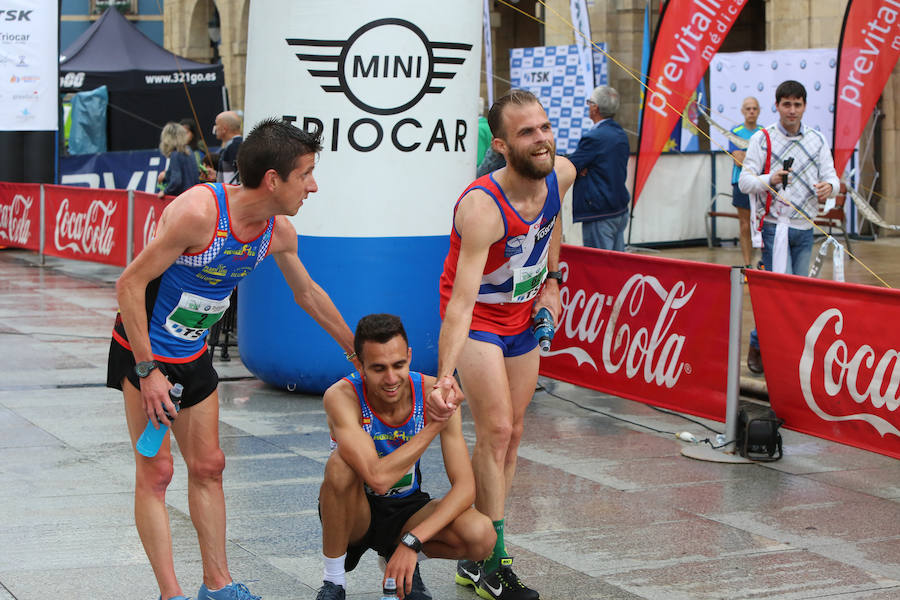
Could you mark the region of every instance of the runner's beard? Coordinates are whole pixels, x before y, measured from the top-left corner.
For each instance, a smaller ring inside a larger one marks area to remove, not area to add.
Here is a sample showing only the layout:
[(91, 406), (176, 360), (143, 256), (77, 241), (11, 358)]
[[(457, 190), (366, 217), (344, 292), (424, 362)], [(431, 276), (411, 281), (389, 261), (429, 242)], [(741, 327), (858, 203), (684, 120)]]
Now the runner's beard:
[(548, 150), (550, 158), (549, 165), (536, 165), (533, 159), (532, 154), (535, 149), (533, 147), (520, 152), (513, 148), (508, 146), (507, 161), (511, 168), (520, 175), (526, 178), (537, 180), (543, 179), (548, 176), (554, 167), (555, 161), (555, 149), (554, 144), (545, 144), (544, 147)]

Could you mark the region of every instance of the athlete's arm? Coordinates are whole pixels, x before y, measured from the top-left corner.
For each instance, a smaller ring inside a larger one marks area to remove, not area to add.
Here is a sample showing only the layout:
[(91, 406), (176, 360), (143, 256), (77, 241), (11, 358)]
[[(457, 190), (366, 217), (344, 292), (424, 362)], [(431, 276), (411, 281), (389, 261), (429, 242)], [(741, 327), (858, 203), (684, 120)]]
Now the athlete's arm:
[(324, 405), (330, 430), (335, 441), (340, 455), (376, 494), (384, 494), (408, 472), (443, 428), (445, 424), (437, 421), (428, 422), (424, 428), (401, 446), (386, 456), (379, 457), (372, 438), (360, 425), (361, 414), (356, 393), (352, 385), (344, 379), (330, 386), (324, 396)]
[[(217, 212), (215, 198), (206, 187), (197, 187), (187, 191), (174, 200), (162, 213), (155, 237), (124, 271), (116, 283), (117, 300), (126, 334), (136, 362), (151, 361), (153, 357), (148, 330), (148, 318), (145, 302), (146, 289), (149, 282), (158, 277), (184, 252), (199, 252), (208, 246), (216, 232)], [(167, 408), (170, 414), (175, 415), (175, 408), (168, 396), (171, 385), (159, 370), (155, 369), (141, 381), (141, 395), (146, 413), (151, 422), (170, 423), (162, 408)]]
[[(558, 280), (547, 278), (533, 308), (534, 315), (543, 307), (548, 308), (553, 316), (555, 324), (558, 325), (561, 314), (561, 306)], [(559, 196), (561, 205), (566, 194), (573, 183), (576, 176), (575, 166), (565, 157), (557, 156), (555, 168), (559, 185)], [(559, 260), (562, 230), (561, 209), (550, 237), (548, 252), (548, 261), (547, 265), (548, 271), (559, 271)]]
[[(280, 215), (276, 217), (270, 250), (294, 296), (295, 302), (324, 329), (328, 332), (348, 355), (353, 353), (353, 334), (329, 296), (310, 276), (298, 256), (297, 232), (286, 217)], [(362, 368), (359, 361), (354, 358), (353, 362), (358, 371)]]
[(454, 221), (454, 225), (461, 238), (461, 243), (452, 293), (447, 305), (439, 336), (438, 387), (429, 397), (429, 409), (444, 411), (450, 408), (440, 406), (450, 403), (458, 405), (451, 392), (455, 382), (453, 374), (471, 325), (471, 320), (490, 246), (504, 236), (504, 226), (499, 210), (491, 197), (481, 190), (473, 190), (459, 201)]

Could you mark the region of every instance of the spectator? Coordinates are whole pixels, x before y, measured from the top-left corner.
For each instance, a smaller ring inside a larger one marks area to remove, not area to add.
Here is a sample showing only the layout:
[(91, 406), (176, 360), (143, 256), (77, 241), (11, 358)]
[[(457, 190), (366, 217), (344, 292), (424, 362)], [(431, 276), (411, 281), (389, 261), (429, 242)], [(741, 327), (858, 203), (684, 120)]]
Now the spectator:
[(188, 138), (188, 132), (179, 123), (169, 122), (164, 126), (160, 139), (159, 150), (169, 161), (162, 183), (164, 188), (158, 192), (158, 197), (162, 198), (167, 195), (174, 196), (179, 195), (191, 187), (199, 183), (199, 173), (197, 165), (191, 154)]
[(236, 185), (240, 183), (240, 178), (237, 168), (237, 159), (238, 149), (242, 141), (241, 132), (241, 119), (234, 111), (226, 111), (218, 114), (215, 120), (214, 134), (222, 143), (219, 154), (219, 167), (217, 174), (216, 181)]
[[(764, 269), (775, 272), (808, 275), (814, 235), (812, 220), (818, 212), (818, 202), (836, 194), (840, 182), (835, 170), (829, 145), (821, 133), (802, 124), (801, 120), (806, 107), (806, 90), (800, 82), (789, 80), (780, 84), (776, 90), (776, 106), (780, 121), (755, 133), (750, 140), (739, 179), (740, 190), (751, 195), (751, 233), (755, 247), (761, 247)], [(755, 330), (751, 332), (748, 367), (752, 373), (763, 373), (763, 367), (758, 337)], [(785, 169), (788, 159), (793, 162)]]
[[(733, 167), (732, 180), (733, 188), (732, 205), (737, 209), (740, 227), (739, 240), (742, 253), (743, 263), (747, 268), (751, 268), (752, 252), (752, 246), (750, 228), (750, 213), (749, 196), (740, 190), (738, 183), (741, 171), (741, 167), (745, 158), (746, 152), (729, 141), (729, 148), (735, 163)], [(755, 97), (750, 96), (744, 99), (741, 108), (741, 112), (744, 117), (744, 122), (731, 129), (731, 133), (748, 140), (761, 128), (757, 123), (759, 112), (759, 103)]]
[(629, 152), (629, 145), (626, 133), (613, 118), (619, 106), (619, 94), (613, 87), (601, 86), (594, 89), (587, 103), (590, 118), (595, 125), (583, 135), (574, 152), (568, 157), (578, 171), (573, 190), (573, 222), (583, 222), (584, 246), (619, 251), (625, 251), (624, 232), (628, 224), (629, 215), (628, 206), (630, 197), (625, 185)]
[(188, 133), (189, 145), (198, 168), (199, 172), (199, 177), (201, 182), (210, 182), (215, 181), (215, 173), (210, 173), (204, 157), (209, 154), (207, 146), (201, 137), (196, 122), (191, 118), (184, 118), (179, 121), (180, 125), (186, 129)]

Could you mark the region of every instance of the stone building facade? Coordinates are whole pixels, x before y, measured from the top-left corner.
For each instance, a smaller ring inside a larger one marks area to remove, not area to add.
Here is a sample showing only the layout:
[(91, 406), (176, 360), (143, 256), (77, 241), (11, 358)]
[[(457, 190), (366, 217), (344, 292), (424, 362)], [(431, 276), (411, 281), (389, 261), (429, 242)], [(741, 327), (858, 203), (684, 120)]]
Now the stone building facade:
[[(744, 10), (722, 47), (722, 51), (766, 50), (837, 47), (847, 0), (747, 0)], [(217, 49), (223, 63), (232, 108), (243, 109), (249, 0), (166, 0), (164, 19), (165, 44), (168, 49), (195, 60), (210, 60), (214, 56), (207, 27), (217, 14), (221, 39)], [(573, 43), (574, 35), (569, 22), (569, 0), (523, 0), (504, 2), (492, 0), (493, 86), (495, 94), (502, 94), (509, 86), (508, 50), (513, 47), (566, 44)], [(643, 36), (643, 13), (648, 1), (654, 16), (658, 16), (661, 0), (588, 0), (593, 39), (607, 43), (608, 52), (616, 61), (636, 72), (640, 69)], [(900, 223), (900, 158), (896, 151), (900, 126), (900, 70), (898, 66), (888, 82), (881, 100), (882, 117), (877, 127), (875, 160), (880, 174), (877, 190), (882, 197), (877, 209), (889, 222)], [(622, 100), (618, 119), (626, 129), (636, 131), (640, 99), (640, 84), (622, 68), (610, 62), (609, 71), (610, 84), (619, 90)], [(636, 136), (630, 136), (633, 151), (637, 145)], [(482, 83), (482, 95), (486, 96), (487, 81)]]

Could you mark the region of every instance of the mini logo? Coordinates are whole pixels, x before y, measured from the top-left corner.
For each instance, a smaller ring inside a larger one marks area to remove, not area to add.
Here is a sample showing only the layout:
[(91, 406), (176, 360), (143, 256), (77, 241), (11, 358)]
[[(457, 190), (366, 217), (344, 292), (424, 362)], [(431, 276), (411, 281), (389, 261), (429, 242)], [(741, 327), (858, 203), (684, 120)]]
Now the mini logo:
[(523, 253), (522, 245), (526, 237), (525, 235), (520, 235), (507, 240), (504, 252), (504, 257), (511, 257)]
[(822, 85), (820, 81), (815, 81), (813, 86), (816, 91), (822, 90), (821, 89)]
[(778, 64), (777, 60), (773, 60), (771, 64), (771, 69), (773, 70), (777, 70), (778, 66)]
[(757, 85), (757, 89), (760, 93), (761, 92), (764, 90), (764, 86), (765, 87), (763, 82), (759, 82)]
[(831, 58), (828, 63), (830, 68), (835, 68), (836, 66), (836, 60), (835, 58)]
[(465, 63), (466, 55), (461, 53), (471, 51), (472, 44), (448, 42), (431, 42), (417, 25), (403, 19), (387, 18), (369, 22), (358, 29), (345, 40), (285, 39), (289, 46), (320, 50), (325, 53), (296, 53), (300, 62), (322, 64), (323, 68), (309, 68), (310, 75), (328, 80), (321, 87), (326, 92), (341, 92), (357, 107), (372, 114), (389, 115), (401, 113), (416, 105), (427, 94), (440, 94), (445, 88), (434, 80), (452, 80), (456, 73), (448, 69)]
[(807, 62), (805, 59), (801, 59), (799, 65), (801, 69), (805, 69), (807, 66)]
[(749, 61), (745, 61), (743, 64), (743, 69), (746, 71), (750, 69), (750, 65)]
[(737, 90), (737, 86), (736, 83), (732, 82), (730, 85), (730, 90), (731, 92), (735, 92)]
[(717, 63), (715, 67), (717, 71), (722, 71), (723, 67), (722, 63), (720, 62), (718, 63)]

